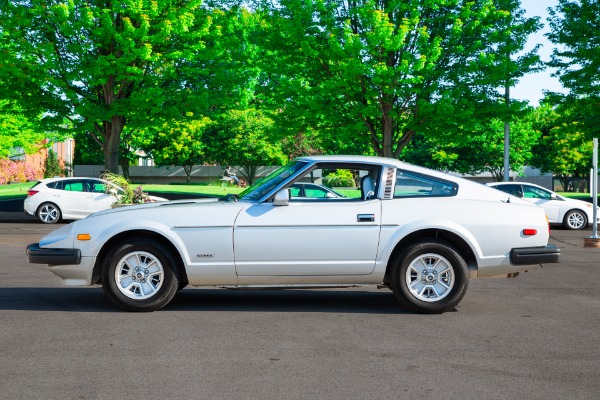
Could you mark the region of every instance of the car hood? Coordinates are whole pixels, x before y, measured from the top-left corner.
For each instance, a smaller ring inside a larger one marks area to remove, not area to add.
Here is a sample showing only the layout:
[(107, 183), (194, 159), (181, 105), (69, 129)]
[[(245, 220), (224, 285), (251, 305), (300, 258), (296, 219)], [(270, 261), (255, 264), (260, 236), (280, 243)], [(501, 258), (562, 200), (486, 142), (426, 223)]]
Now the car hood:
[(186, 207), (191, 204), (195, 205), (204, 204), (212, 204), (219, 203), (218, 198), (207, 198), (205, 199), (177, 200), (169, 201), (161, 201), (139, 204), (127, 204), (115, 205), (110, 209), (97, 212), (90, 215), (85, 219), (100, 217), (114, 214), (129, 213), (133, 211), (156, 209), (160, 208), (163, 212), (167, 206), (170, 209), (181, 207)]

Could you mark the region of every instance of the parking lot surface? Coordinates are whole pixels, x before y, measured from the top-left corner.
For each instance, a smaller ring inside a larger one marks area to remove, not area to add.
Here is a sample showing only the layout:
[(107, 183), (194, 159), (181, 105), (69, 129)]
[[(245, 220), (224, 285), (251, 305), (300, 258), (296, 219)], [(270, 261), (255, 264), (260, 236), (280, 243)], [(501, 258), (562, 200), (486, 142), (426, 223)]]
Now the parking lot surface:
[(473, 279), (458, 310), (441, 315), (415, 315), (400, 308), (389, 290), (370, 288), (274, 291), (239, 291), (186, 288), (165, 309), (152, 313), (126, 313), (108, 304), (100, 287), (62, 287), (59, 280), (42, 265), (27, 264), (24, 247), (57, 228), (32, 221), (0, 222), (0, 399), (401, 399), (596, 399), (600, 389), (600, 249), (583, 248), (583, 239), (592, 232), (553, 230), (551, 241), (562, 249), (562, 261), (511, 279)]

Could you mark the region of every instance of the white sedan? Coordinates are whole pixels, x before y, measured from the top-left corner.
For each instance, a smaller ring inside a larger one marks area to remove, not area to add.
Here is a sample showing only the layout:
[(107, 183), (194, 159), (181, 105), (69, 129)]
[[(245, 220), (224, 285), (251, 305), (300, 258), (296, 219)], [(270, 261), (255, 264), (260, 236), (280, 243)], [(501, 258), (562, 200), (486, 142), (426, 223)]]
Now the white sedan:
[[(390, 288), (404, 308), (423, 313), (441, 313), (453, 309), (465, 295), (470, 277), (511, 277), (542, 264), (559, 262), (561, 250), (548, 244), (549, 228), (542, 208), (519, 199), (507, 203), (505, 194), (477, 183), (387, 158), (351, 156), (319, 156), (298, 158), (240, 194), (220, 200), (191, 200), (149, 204), (100, 212), (60, 228), (27, 248), (29, 262), (45, 264), (68, 285), (91, 285), (101, 283), (109, 301), (122, 308), (135, 311), (155, 311), (167, 305), (179, 290), (187, 285), (238, 288), (278, 288), (339, 287), (351, 285), (376, 285)], [(356, 196), (311, 198), (290, 196), (291, 188), (298, 183), (323, 184), (329, 174), (354, 175), (357, 188), (343, 188)]]
[[(27, 214), (38, 217), (41, 222), (51, 224), (58, 222), (62, 219), (71, 220), (81, 219), (95, 212), (110, 209), (115, 202), (122, 189), (104, 180), (95, 178), (49, 178), (40, 180), (28, 190), (27, 197), (24, 202), (24, 210)], [(151, 197), (152, 201), (167, 200), (157, 197)]]
[[(585, 228), (593, 222), (593, 206), (591, 203), (575, 199), (571, 199), (561, 196), (556, 193), (535, 184), (518, 182), (494, 182), (487, 185), (542, 207), (545, 211), (550, 224), (562, 225), (567, 229), (577, 230)], [(600, 218), (600, 211), (596, 215)]]

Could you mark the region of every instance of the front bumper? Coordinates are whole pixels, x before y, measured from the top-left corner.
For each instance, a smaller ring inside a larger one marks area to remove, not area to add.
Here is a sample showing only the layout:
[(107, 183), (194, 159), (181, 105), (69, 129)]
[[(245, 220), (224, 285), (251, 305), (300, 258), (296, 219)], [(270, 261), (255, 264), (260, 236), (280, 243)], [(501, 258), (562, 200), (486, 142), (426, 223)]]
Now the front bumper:
[(560, 249), (553, 245), (548, 245), (546, 246), (522, 248), (516, 248), (511, 250), (510, 255), (510, 260), (512, 265), (532, 265), (536, 264), (559, 263), (560, 261)]
[(66, 249), (40, 248), (39, 243), (34, 243), (27, 246), (26, 252), (29, 263), (56, 265), (79, 265), (81, 261), (81, 253), (79, 249)]

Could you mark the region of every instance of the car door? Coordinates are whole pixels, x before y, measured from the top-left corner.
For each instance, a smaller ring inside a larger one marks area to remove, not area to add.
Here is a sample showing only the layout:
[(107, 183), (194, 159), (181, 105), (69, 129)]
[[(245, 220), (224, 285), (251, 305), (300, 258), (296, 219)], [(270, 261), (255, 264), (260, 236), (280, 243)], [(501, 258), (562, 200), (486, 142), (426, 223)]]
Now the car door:
[(557, 200), (553, 193), (547, 190), (538, 187), (525, 184), (522, 183), (523, 199), (543, 207), (550, 223), (561, 223), (560, 214), (561, 200)]
[(87, 197), (85, 180), (81, 179), (68, 179), (60, 182), (62, 183), (56, 187), (55, 195), (57, 200), (56, 202), (65, 218), (81, 218), (87, 214)]
[(271, 203), (257, 204), (243, 210), (238, 217), (234, 229), (234, 238), (236, 269), (239, 276), (272, 275), (282, 276), (323, 275), (346, 275), (369, 274), (374, 268), (379, 238), (381, 209), (380, 200), (371, 200), (363, 202), (315, 203), (292, 202), (287, 206), (275, 206)]
[(87, 186), (88, 190), (87, 195), (87, 213), (90, 214), (99, 211), (109, 209), (116, 200), (115, 196), (107, 192), (106, 183), (100, 180), (94, 179), (87, 179)]
[[(287, 205), (276, 205), (271, 201), (253, 205), (241, 211), (234, 226), (234, 242), (236, 270), (241, 284), (247, 283), (243, 277), (268, 276), (276, 276), (281, 278), (276, 282), (282, 283), (303, 281), (300, 277), (348, 275), (367, 275), (373, 271), (377, 254), (381, 221), (381, 202), (378, 198), (362, 199), (358, 190), (358, 197), (308, 199), (306, 198), (291, 199)], [(356, 191), (349, 188), (349, 194), (354, 195)], [(316, 176), (313, 170), (311, 176)], [(287, 279), (282, 277), (296, 277)]]

